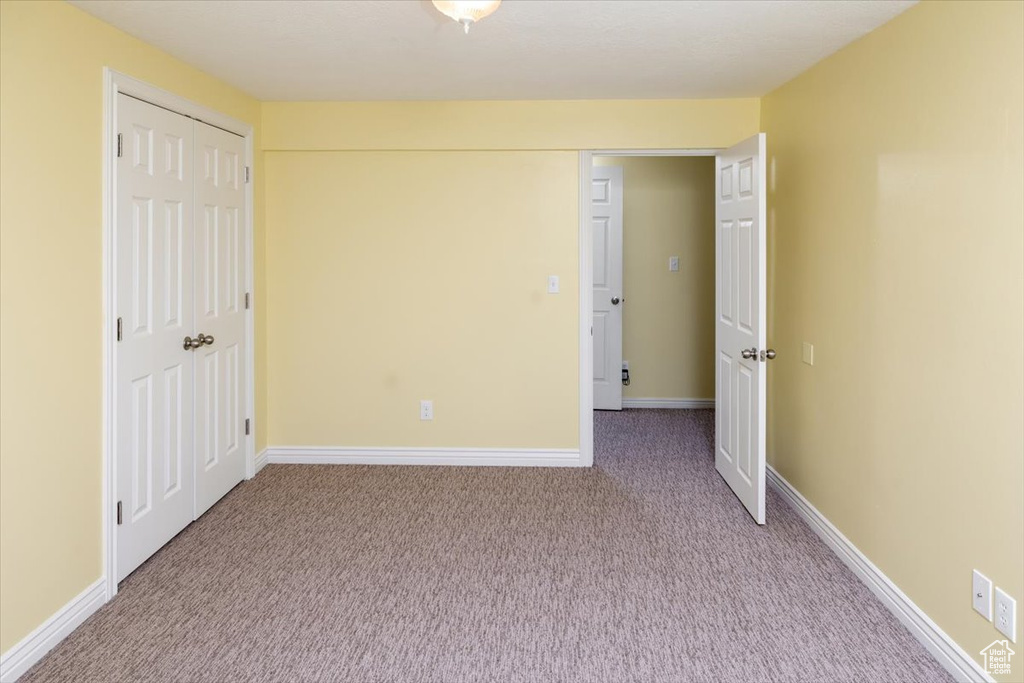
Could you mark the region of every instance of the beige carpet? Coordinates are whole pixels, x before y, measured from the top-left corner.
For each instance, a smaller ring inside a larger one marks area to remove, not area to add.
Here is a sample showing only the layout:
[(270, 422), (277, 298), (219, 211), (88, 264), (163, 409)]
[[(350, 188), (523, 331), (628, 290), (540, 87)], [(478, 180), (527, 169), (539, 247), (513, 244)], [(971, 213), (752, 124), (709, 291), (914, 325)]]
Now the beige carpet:
[(127, 579), (118, 595), (24, 677), (24, 681), (424, 681), (606, 681), (616, 683), (659, 681), (950, 681), (923, 649), (775, 495), (768, 498), (768, 526), (758, 529), (713, 469), (711, 411), (625, 411), (620, 414), (598, 413), (596, 467), (589, 470), (273, 465), (239, 487)]

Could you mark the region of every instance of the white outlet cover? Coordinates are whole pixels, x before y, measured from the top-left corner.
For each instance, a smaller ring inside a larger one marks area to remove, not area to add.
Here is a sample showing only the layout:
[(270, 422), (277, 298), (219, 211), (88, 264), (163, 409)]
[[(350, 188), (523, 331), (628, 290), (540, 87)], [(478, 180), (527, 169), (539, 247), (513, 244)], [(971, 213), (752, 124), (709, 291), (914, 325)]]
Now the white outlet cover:
[(972, 577), (972, 600), (973, 608), (987, 620), (992, 621), (992, 581), (978, 571), (974, 569)]
[(1016, 601), (1001, 589), (996, 587), (995, 593), (994, 626), (1002, 633), (1009, 638), (1012, 642), (1016, 642)]
[(431, 400), (420, 400), (420, 419), (426, 421), (433, 419), (433, 405)]

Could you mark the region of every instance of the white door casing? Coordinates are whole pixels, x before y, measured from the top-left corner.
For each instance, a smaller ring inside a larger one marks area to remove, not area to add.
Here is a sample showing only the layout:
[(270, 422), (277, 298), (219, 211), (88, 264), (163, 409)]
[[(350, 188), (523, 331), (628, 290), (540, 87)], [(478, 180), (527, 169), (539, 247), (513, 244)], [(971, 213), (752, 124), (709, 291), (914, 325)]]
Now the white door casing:
[(196, 409), (195, 441), (196, 447), (196, 518), (244, 478), (245, 470), (244, 407), (246, 348), (244, 241), (245, 211), (245, 139), (196, 120), (195, 125), (195, 184), (196, 228), (195, 234), (196, 332), (214, 340), (195, 351), (196, 374), (195, 383)]
[(122, 94), (117, 97), (117, 121), (123, 149), (117, 164), (116, 216), (117, 222), (115, 289), (121, 339), (117, 352), (117, 489), (121, 522), (117, 529), (117, 581), (123, 578), (193, 520), (193, 352), (183, 349), (182, 339), (193, 332), (193, 163), (193, 122), (188, 118)]
[(716, 402), (715, 467), (759, 525), (765, 523), (765, 477), (766, 374), (764, 351), (766, 347), (766, 245), (765, 134), (760, 133), (716, 155)]
[(623, 176), (622, 166), (594, 166), (592, 170), (591, 195), (593, 310), (593, 408), (604, 410), (622, 410), (622, 385), (621, 381), (623, 318)]

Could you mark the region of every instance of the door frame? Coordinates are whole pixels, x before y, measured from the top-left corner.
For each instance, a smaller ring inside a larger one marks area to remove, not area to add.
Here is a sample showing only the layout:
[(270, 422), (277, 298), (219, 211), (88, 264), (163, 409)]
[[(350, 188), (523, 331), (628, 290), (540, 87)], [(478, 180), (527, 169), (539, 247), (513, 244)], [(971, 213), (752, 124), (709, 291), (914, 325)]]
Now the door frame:
[(103, 580), (105, 585), (105, 602), (117, 595), (117, 544), (115, 504), (117, 485), (117, 462), (115, 448), (117, 420), (116, 369), (116, 290), (114, 286), (116, 235), (116, 175), (117, 95), (126, 94), (241, 136), (245, 139), (245, 164), (250, 170), (250, 180), (245, 185), (246, 222), (243, 227), (244, 247), (245, 286), (250, 295), (250, 306), (246, 312), (245, 337), (248, 358), (245, 364), (245, 410), (250, 420), (251, 430), (245, 446), (245, 479), (251, 479), (255, 474), (255, 346), (254, 321), (256, 304), (252, 296), (254, 280), (253, 201), (254, 174), (253, 170), (254, 130), (250, 125), (105, 66), (103, 71), (102, 200), (102, 234), (103, 244), (102, 267), (103, 306), (102, 327), (103, 377), (102, 408), (102, 443), (103, 471), (101, 503)]
[(580, 150), (579, 155), (579, 231), (578, 235), (579, 251), (578, 257), (579, 267), (579, 428), (580, 466), (591, 467), (594, 463), (593, 356), (592, 341), (593, 309), (592, 301), (593, 273), (593, 243), (591, 205), (593, 156), (622, 157), (715, 157), (723, 148), (695, 148), (691, 149), (622, 149)]

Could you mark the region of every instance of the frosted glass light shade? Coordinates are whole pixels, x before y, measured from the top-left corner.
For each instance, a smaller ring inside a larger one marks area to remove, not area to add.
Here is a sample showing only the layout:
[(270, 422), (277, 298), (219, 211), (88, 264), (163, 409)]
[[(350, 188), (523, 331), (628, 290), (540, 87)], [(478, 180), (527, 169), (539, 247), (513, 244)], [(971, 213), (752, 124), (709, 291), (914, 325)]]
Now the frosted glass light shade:
[(502, 0), (432, 0), (433, 5), (443, 14), (463, 25), (465, 32), (468, 33), (470, 26), (474, 23), (488, 16), (498, 9)]

